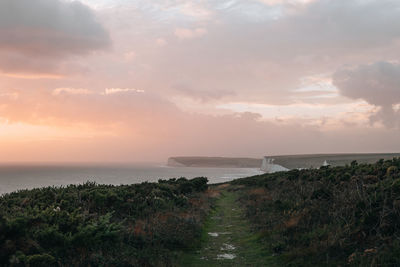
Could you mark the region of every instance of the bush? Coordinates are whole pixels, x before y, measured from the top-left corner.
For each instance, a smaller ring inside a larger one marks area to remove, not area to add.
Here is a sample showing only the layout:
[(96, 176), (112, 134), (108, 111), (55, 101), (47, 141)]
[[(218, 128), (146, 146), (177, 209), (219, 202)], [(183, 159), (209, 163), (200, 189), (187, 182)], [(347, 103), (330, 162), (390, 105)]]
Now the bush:
[(27, 260), (28, 266), (35, 267), (56, 266), (56, 261), (54, 257), (48, 254), (36, 254), (28, 257)]
[[(184, 178), (167, 180), (162, 180), (158, 183), (147, 183), (117, 186), (107, 185), (100, 185), (90, 182), (83, 184), (57, 188), (51, 187), (15, 192), (0, 197), (0, 266), (14, 265), (43, 266), (53, 266), (59, 262), (67, 266), (87, 266), (91, 265), (130, 266), (171, 265), (175, 254), (185, 247), (198, 242), (200, 229), (209, 209), (208, 197), (203, 193), (207, 188), (207, 178), (201, 177), (190, 180)], [(163, 218), (169, 214), (175, 215), (161, 224), (154, 218)], [(201, 203), (195, 206), (191, 203)]]
[[(303, 170), (295, 170), (240, 179), (232, 183), (246, 186), (242, 194), (241, 201), (247, 210), (247, 216), (266, 238), (266, 242), (272, 252), (279, 253), (282, 265), (289, 266), (343, 266), (347, 265), (358, 266), (398, 266), (400, 262), (400, 248), (398, 238), (400, 234), (400, 159), (395, 158), (388, 161), (381, 160), (374, 164), (359, 164), (353, 161), (350, 166)], [(264, 190), (254, 190), (261, 186)]]

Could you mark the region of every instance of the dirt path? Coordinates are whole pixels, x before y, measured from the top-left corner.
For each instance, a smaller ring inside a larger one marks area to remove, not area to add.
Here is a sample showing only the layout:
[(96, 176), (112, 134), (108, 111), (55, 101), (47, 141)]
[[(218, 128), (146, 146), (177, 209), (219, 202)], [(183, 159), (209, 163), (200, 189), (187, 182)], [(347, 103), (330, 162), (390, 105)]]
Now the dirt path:
[(251, 230), (249, 222), (245, 219), (244, 212), (236, 202), (237, 194), (232, 192), (223, 191), (217, 203), (216, 209), (211, 216), (205, 228), (205, 232), (206, 236), (201, 249), (190, 255), (186, 255), (182, 260), (182, 266), (275, 266), (273, 258), (257, 239), (257, 237)]

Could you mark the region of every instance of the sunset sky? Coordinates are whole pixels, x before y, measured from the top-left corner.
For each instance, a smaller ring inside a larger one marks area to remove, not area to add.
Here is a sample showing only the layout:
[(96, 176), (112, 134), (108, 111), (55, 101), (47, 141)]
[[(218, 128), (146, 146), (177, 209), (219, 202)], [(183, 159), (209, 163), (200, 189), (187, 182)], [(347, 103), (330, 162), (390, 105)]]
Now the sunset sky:
[(347, 152), (400, 152), (400, 4), (398, 0), (144, 0), (0, 0), (0, 161), (164, 161), (170, 156), (236, 156), (259, 157), (266, 155)]

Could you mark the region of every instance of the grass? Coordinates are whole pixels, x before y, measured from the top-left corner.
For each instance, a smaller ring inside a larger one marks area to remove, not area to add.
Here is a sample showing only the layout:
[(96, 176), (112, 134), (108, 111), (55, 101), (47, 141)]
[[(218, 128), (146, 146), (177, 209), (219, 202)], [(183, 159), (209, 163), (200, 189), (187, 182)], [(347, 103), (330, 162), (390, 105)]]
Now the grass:
[[(243, 209), (239, 206), (237, 201), (238, 195), (236, 192), (223, 190), (214, 210), (210, 215), (204, 228), (201, 248), (194, 252), (182, 256), (179, 265), (182, 266), (276, 266), (275, 261), (272, 255), (259, 240), (259, 236), (252, 231), (250, 223), (245, 218)], [(233, 259), (227, 259), (223, 257), (233, 257)]]

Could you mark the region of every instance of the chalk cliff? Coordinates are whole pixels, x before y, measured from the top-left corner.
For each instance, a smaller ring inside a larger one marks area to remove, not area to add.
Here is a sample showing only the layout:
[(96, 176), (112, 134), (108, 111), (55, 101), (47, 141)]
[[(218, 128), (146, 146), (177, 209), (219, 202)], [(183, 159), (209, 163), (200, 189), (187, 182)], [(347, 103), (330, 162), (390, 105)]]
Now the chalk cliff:
[(260, 170), (265, 172), (268, 173), (272, 173), (282, 171), (287, 171), (290, 170), (280, 165), (276, 164), (274, 164), (274, 158), (264, 157)]

